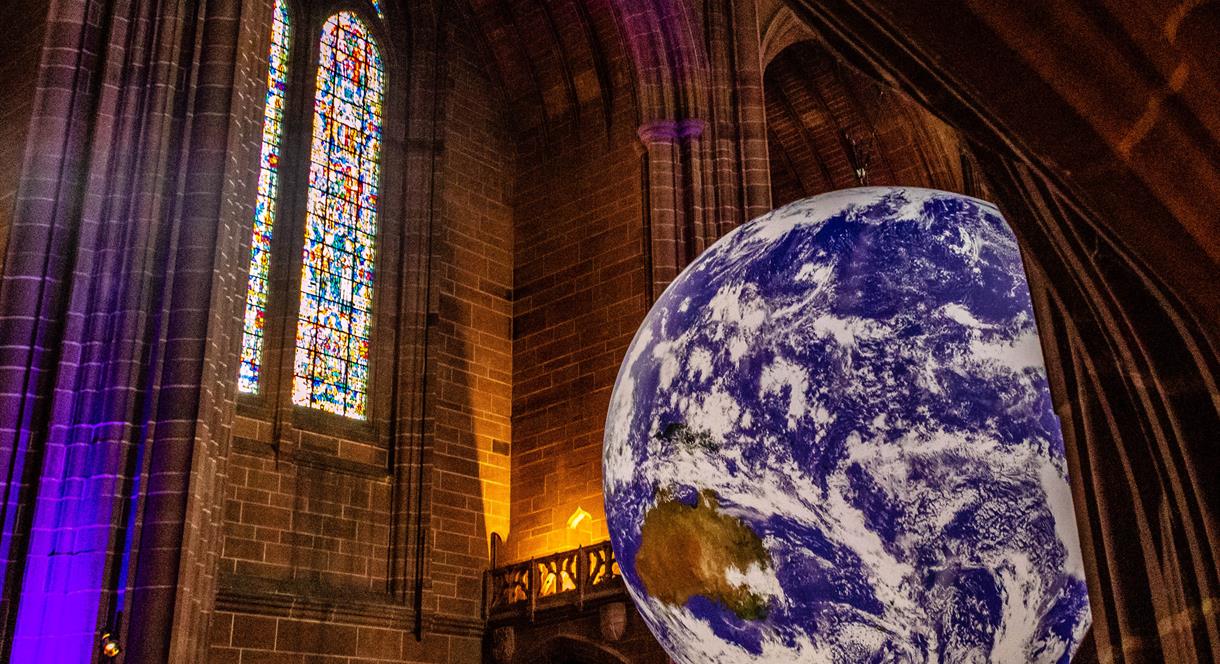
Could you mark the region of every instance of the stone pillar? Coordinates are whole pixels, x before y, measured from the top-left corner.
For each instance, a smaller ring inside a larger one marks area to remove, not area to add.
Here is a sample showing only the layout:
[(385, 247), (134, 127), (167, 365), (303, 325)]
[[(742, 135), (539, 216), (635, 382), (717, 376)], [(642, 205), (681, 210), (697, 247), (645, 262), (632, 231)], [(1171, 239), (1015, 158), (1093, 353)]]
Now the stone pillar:
[(742, 219), (747, 221), (766, 213), (772, 208), (770, 188), (770, 167), (768, 155), (762, 50), (757, 1), (752, 0), (731, 0), (733, 15), (732, 34), (735, 47), (733, 62), (735, 66), (737, 145), (739, 151), (742, 189)]
[[(0, 471), (6, 479), (0, 550), (4, 566), (1, 660), (29, 662), (97, 661), (102, 630), (117, 635), (126, 662), (200, 662), (212, 598), (228, 425), (232, 417), (236, 346), (249, 231), (261, 109), (260, 81), (265, 81), (265, 36), (244, 35), (251, 11), (269, 13), (271, 4), (218, 0), (201, 3), (112, 3), (95, 0), (52, 2), (31, 122), (31, 140), (16, 203), (9, 255), (0, 288)], [(241, 43), (260, 44), (261, 59), (240, 59)]]
[(706, 184), (706, 152), (702, 137), (707, 124), (701, 119), (670, 120), (662, 119), (644, 123), (637, 132), (643, 146), (645, 258), (648, 263), (648, 299), (652, 302), (677, 275), (707, 244), (709, 235), (705, 227), (707, 208), (704, 199), (710, 192)]
[(717, 212), (711, 222), (717, 226), (716, 236), (722, 235), (738, 225), (770, 210), (770, 165), (768, 160), (760, 30), (758, 23), (756, 0), (713, 0), (706, 4), (705, 29), (707, 33), (709, 72), (712, 82), (709, 91), (711, 108), (709, 118), (713, 128), (708, 140), (714, 153), (713, 163), (716, 169), (714, 206)]

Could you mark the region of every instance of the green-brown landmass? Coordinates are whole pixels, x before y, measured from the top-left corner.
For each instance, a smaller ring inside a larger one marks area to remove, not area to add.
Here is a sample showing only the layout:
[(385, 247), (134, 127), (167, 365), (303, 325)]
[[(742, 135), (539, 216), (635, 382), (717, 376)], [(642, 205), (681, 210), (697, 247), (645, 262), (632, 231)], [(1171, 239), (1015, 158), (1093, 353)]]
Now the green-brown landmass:
[(711, 491), (703, 491), (693, 507), (662, 494), (661, 499), (645, 516), (641, 531), (641, 544), (635, 559), (636, 569), (649, 595), (674, 606), (684, 605), (690, 597), (700, 595), (722, 604), (744, 620), (757, 620), (766, 617), (766, 598), (743, 586), (729, 585), (725, 571), (732, 567), (745, 572), (753, 563), (765, 569), (770, 566), (770, 558), (760, 539), (741, 519), (719, 512), (717, 496)]

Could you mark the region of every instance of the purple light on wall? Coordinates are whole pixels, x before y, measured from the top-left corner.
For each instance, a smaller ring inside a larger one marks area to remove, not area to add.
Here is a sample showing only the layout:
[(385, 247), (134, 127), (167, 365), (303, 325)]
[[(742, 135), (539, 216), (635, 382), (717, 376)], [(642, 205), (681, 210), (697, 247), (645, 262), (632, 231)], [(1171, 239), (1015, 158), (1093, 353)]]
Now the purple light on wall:
[[(42, 469), (18, 607), (11, 654), (12, 661), (32, 664), (91, 661), (98, 646), (98, 631), (108, 607), (107, 578), (109, 553), (116, 530), (112, 512), (122, 504), (123, 478), (112, 471), (122, 467), (124, 422), (108, 422), (97, 425), (73, 427), (80, 435), (63, 437), (82, 442), (65, 443), (61, 440), (49, 441)], [(112, 561), (125, 567), (126, 553), (121, 561)]]

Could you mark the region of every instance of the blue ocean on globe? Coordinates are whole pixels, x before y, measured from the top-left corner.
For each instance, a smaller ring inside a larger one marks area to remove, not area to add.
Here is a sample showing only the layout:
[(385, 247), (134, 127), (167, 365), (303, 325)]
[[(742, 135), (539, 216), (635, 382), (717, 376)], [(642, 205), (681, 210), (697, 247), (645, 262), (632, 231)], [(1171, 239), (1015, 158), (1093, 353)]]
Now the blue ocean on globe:
[(707, 250), (667, 288), (640, 326), (620, 370), (608, 412), (604, 448), (604, 493), (609, 530), (623, 578), (646, 623), (675, 661), (688, 664), (729, 663), (1069, 662), (1091, 622), (1061, 433), (1054, 412), (1017, 240), (993, 204), (960, 195), (916, 188), (860, 188), (829, 193), (794, 203), (735, 229)]

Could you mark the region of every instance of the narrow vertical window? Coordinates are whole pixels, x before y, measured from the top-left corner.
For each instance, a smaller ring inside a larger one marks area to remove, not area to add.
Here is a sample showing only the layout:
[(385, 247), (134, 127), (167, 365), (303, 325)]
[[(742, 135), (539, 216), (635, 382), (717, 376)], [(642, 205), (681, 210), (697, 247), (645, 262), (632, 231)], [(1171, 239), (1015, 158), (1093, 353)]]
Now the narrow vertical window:
[(297, 324), (293, 403), (357, 419), (366, 418), (376, 222), (378, 216), (384, 70), (380, 53), (365, 24), (353, 12), (341, 11), (323, 25), (317, 74), (299, 315)]
[(371, 3), (379, 17), (384, 18), (384, 13), (382, 7), (382, 0), (371, 0)]
[(263, 126), (259, 178), (250, 256), (241, 359), (238, 386), (241, 392), (258, 393), (264, 350), (264, 341), (272, 231), (276, 213), (279, 184), (279, 162), (283, 137), (283, 127), (289, 48), (289, 13), (284, 0), (275, 1), (268, 66), (268, 79)]

